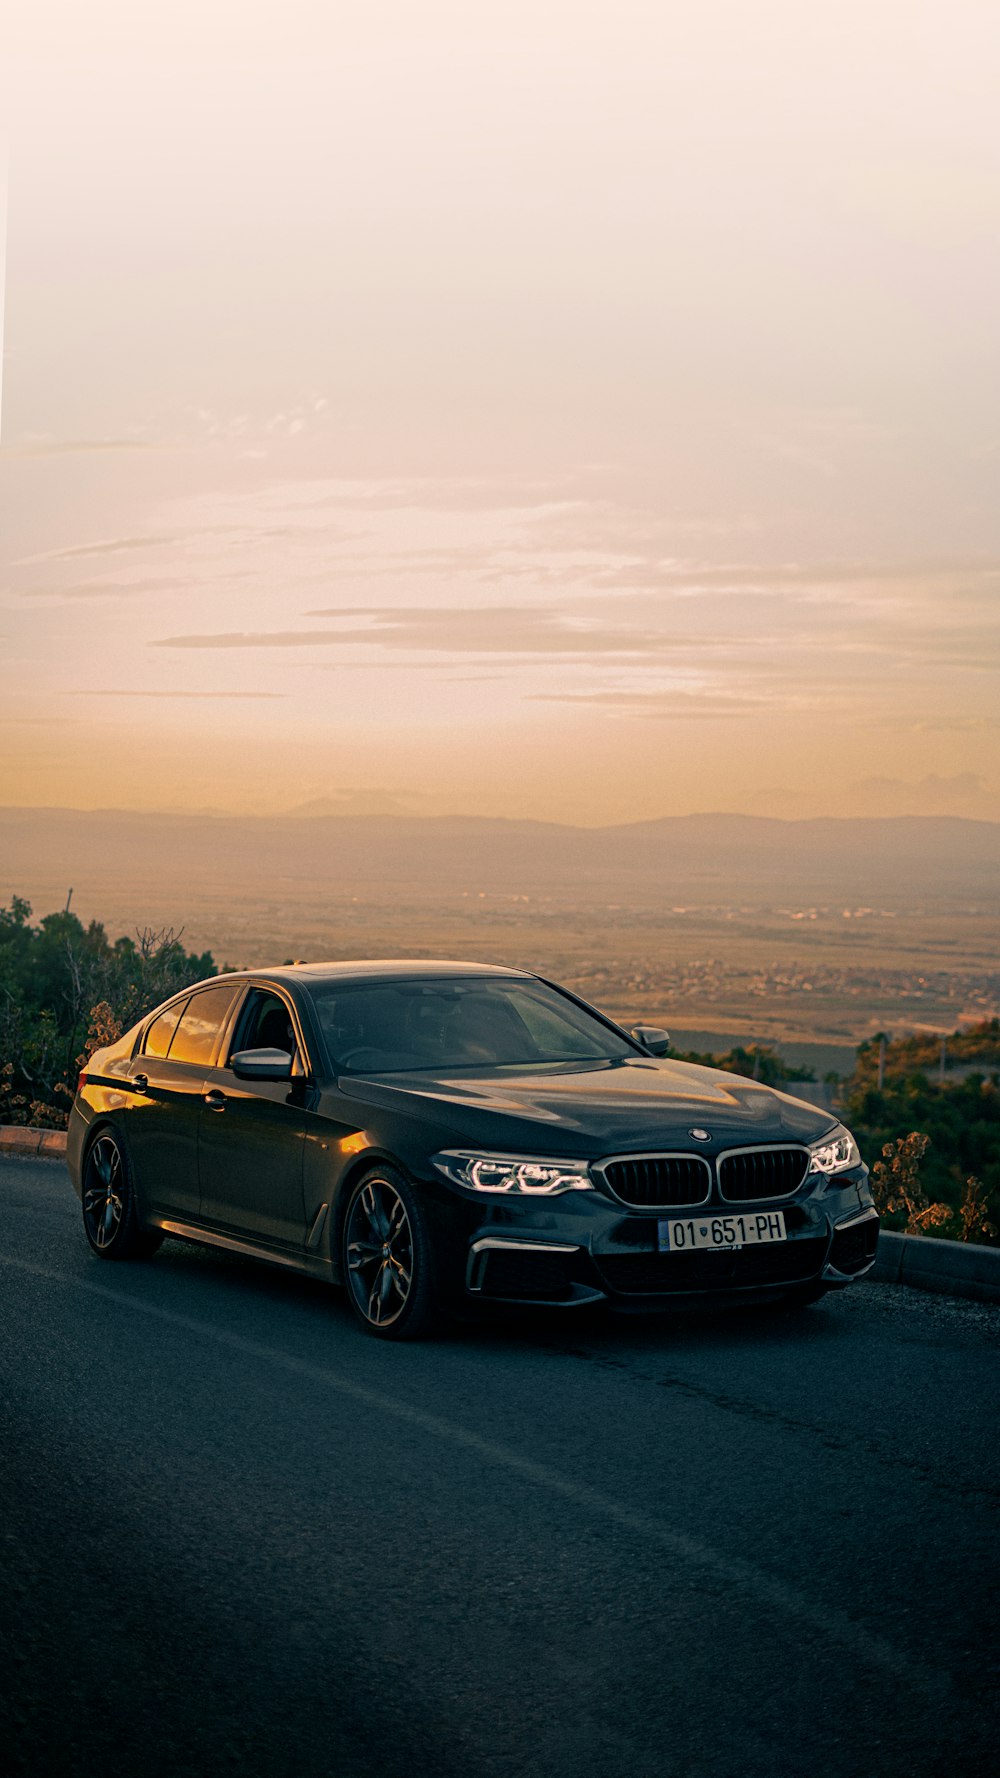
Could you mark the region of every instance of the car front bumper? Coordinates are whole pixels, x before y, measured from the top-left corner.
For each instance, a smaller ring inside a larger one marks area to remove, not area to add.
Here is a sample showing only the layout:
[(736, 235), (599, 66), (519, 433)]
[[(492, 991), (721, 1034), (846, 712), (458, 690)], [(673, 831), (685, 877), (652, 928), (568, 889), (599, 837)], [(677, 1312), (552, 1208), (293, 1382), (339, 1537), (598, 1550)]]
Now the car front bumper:
[[(607, 1300), (622, 1309), (769, 1299), (801, 1286), (842, 1287), (869, 1271), (875, 1259), (879, 1221), (862, 1167), (839, 1179), (804, 1188), (793, 1197), (752, 1205), (755, 1211), (781, 1210), (785, 1218), (786, 1240), (682, 1253), (659, 1251), (658, 1222), (663, 1216), (684, 1216), (684, 1210), (656, 1211), (627, 1209), (599, 1192), (569, 1192), (546, 1200), (500, 1199), (481, 1205), (465, 1193), (464, 1239), (458, 1238), (452, 1218), (446, 1272), (455, 1293), (467, 1300), (567, 1307)], [(731, 1215), (733, 1206), (713, 1203), (699, 1208), (695, 1216)]]

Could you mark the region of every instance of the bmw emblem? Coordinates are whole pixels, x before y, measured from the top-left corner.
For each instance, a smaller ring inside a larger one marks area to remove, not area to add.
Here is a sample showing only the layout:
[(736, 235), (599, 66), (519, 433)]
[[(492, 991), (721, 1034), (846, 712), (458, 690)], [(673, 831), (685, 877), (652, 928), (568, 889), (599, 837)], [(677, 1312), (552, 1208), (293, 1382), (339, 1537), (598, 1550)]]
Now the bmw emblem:
[(689, 1131), (689, 1135), (694, 1139), (700, 1141), (707, 1141), (711, 1140), (710, 1133), (704, 1129), (700, 1128), (694, 1128)]

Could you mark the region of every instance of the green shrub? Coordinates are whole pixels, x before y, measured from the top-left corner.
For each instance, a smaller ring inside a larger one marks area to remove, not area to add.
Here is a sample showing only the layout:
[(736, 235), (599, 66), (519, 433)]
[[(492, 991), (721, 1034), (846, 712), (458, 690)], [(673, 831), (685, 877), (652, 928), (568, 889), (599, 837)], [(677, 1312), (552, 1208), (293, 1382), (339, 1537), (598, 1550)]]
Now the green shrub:
[[(878, 1041), (860, 1045), (855, 1072), (845, 1086), (841, 1101), (843, 1118), (857, 1138), (863, 1157), (878, 1175), (892, 1199), (883, 1205), (887, 1224), (951, 1238), (992, 1243), (997, 1240), (994, 1206), (1000, 1201), (1000, 1074), (996, 1068), (932, 1080), (923, 1068), (906, 1064), (919, 1050), (915, 1039), (885, 1044), (883, 1086), (878, 1086)], [(972, 1037), (982, 1052), (993, 1039), (998, 1023), (991, 1020), (971, 1033), (956, 1033), (946, 1040), (949, 1054), (957, 1057), (962, 1039)], [(908, 1209), (902, 1174), (906, 1164), (917, 1159), (923, 1219), (918, 1226), (912, 1220), (921, 1208), (916, 1196)], [(917, 1137), (927, 1139), (919, 1157), (903, 1146)], [(935, 1057), (940, 1053), (940, 1039), (935, 1039)]]
[(30, 903), (16, 896), (8, 907), (0, 908), (0, 1122), (64, 1127), (81, 1063), (95, 1050), (129, 1028), (154, 1006), (188, 984), (218, 973), (211, 953), (186, 953), (179, 932), (147, 927), (111, 942), (101, 922), (83, 923), (69, 911), (51, 914), (32, 925)]

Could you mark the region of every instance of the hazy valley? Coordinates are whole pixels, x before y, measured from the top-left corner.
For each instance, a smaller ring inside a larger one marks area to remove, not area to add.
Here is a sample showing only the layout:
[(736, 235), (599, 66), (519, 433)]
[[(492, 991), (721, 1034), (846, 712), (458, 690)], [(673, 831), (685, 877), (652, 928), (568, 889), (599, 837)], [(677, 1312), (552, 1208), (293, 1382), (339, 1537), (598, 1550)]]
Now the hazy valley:
[(185, 944), (238, 966), (296, 956), (445, 955), (524, 965), (566, 981), (614, 1015), (655, 1018), (691, 1040), (718, 1033), (823, 1046), (807, 1060), (835, 1067), (831, 1046), (851, 1046), (876, 1028), (947, 1027), (1000, 1012), (1000, 825), (945, 819), (785, 822), (737, 816), (702, 816), (599, 829), (474, 819), (189, 817), (126, 812), (0, 809), (0, 900), (25, 895), (38, 916), (64, 905), (70, 887), (79, 917), (102, 919), (112, 935), (144, 925), (184, 928)]

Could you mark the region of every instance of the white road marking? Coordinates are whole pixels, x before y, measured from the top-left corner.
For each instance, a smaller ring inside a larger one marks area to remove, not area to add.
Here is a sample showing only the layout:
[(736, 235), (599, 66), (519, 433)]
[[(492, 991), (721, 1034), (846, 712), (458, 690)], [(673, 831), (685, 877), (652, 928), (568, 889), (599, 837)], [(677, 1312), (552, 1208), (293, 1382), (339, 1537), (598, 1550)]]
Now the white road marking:
[(383, 1392), (359, 1384), (340, 1372), (313, 1364), (200, 1319), (160, 1307), (101, 1285), (67, 1275), (0, 1252), (0, 1264), (86, 1293), (197, 1336), (209, 1339), (231, 1351), (277, 1366), (468, 1452), (637, 1536), (644, 1542), (754, 1599), (762, 1608), (784, 1614), (833, 1642), (843, 1645), (857, 1661), (868, 1663), (926, 1693), (944, 1696), (950, 1691), (949, 1677), (940, 1669), (929, 1670), (904, 1651), (866, 1629), (835, 1608), (817, 1602), (741, 1558), (729, 1556), (647, 1514), (633, 1510), (604, 1493), (464, 1427)]

